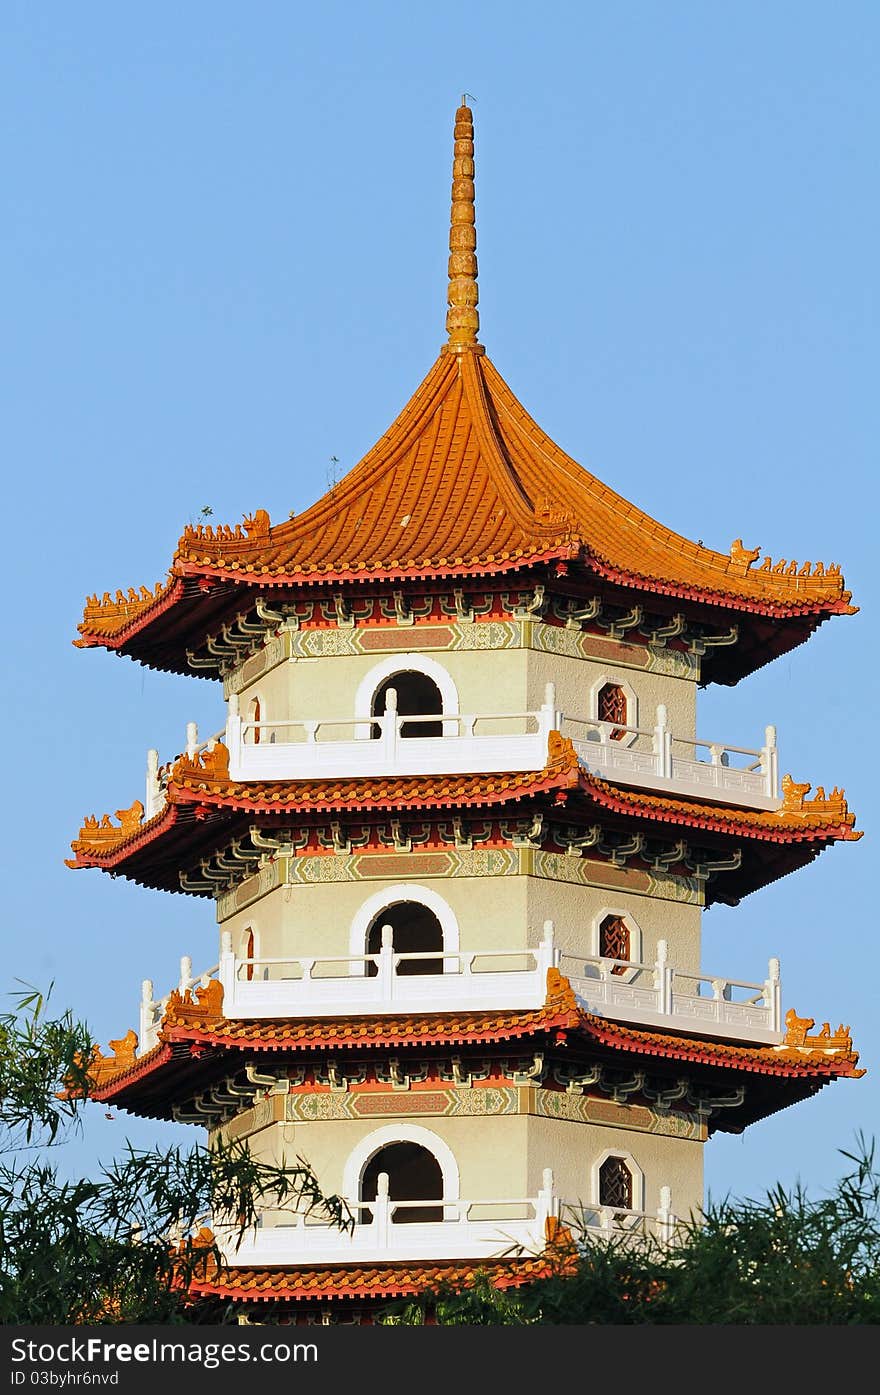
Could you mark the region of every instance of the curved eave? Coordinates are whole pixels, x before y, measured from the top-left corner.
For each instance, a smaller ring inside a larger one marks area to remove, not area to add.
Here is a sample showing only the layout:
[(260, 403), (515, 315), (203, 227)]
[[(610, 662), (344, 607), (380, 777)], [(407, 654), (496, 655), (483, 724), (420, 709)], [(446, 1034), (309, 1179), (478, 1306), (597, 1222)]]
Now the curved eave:
[(141, 603), (122, 603), (101, 607), (86, 606), (82, 623), (78, 627), (80, 638), (73, 641), (75, 647), (105, 647), (109, 649), (119, 649), (129, 637), (135, 636), (179, 604), (184, 595), (185, 585), (181, 577), (173, 577), (162, 591), (155, 597)]
[[(617, 785), (582, 772), (569, 744), (563, 741), (558, 755), (547, 769), (529, 774), (368, 778), (240, 784), (193, 775), (170, 780), (164, 806), (152, 819), (113, 839), (80, 837), (71, 844), (74, 855), (66, 864), (75, 869), (94, 867), (157, 889), (181, 892), (179, 871), (198, 868), (201, 858), (216, 853), (229, 838), (245, 832), (251, 818), (265, 821), (267, 828), (293, 820), (302, 826), (331, 816), (359, 818), (402, 813), (422, 816), (437, 812), (526, 810), (553, 813), (557, 810), (588, 823), (598, 811), (652, 836), (670, 827), (691, 832), (724, 849), (733, 839), (744, 849), (739, 867), (720, 873), (707, 887), (706, 903), (739, 898), (809, 863), (830, 843), (860, 839), (849, 811), (824, 819), (820, 815), (774, 814), (696, 801), (672, 799)], [(189, 894), (211, 894), (206, 890), (187, 888)]]
[[(575, 560), (614, 585), (782, 624), (801, 622), (780, 648), (790, 647), (831, 614), (853, 612), (840, 572), (751, 570), (739, 556), (721, 554), (676, 534), (615, 493), (564, 453), (533, 421), (485, 355), (465, 352), (441, 355), (402, 412), (363, 460), (301, 516), (272, 527), (264, 512), (246, 521), (246, 529), (186, 529), (175, 555), (167, 588), (154, 600), (88, 605), (77, 644), (125, 651), (149, 664), (185, 671), (183, 633), (190, 596), (183, 585), (232, 587), (240, 596), (250, 590), (435, 581), (450, 578), (487, 577)], [(204, 597), (204, 611), (190, 627), (188, 647), (195, 648), (217, 601)], [(717, 666), (727, 682), (734, 662), (721, 659)], [(171, 618), (177, 607), (183, 612), (181, 624)]]
[(623, 816), (741, 838), (780, 843), (856, 841), (864, 835), (853, 826), (853, 813), (822, 819), (820, 815), (776, 814), (702, 801), (668, 798), (613, 783), (560, 761), (559, 765), (536, 773), (450, 776), (363, 777), (346, 779), (235, 783), (228, 780), (170, 780), (163, 809), (131, 833), (89, 844), (82, 836), (71, 844), (76, 856), (68, 865), (117, 867), (120, 861), (165, 835), (185, 815), (200, 821), (241, 813), (273, 816), (383, 813), (403, 809), (416, 813), (459, 808), (488, 808), (553, 794), (557, 803), (579, 794), (601, 809)]
[(853, 606), (842, 596), (812, 600), (808, 597), (791, 599), (774, 597), (759, 597), (745, 596), (733, 590), (673, 582), (666, 579), (617, 566), (593, 554), (587, 559), (587, 565), (606, 580), (627, 588), (731, 610), (739, 614), (750, 614), (783, 621), (799, 618), (825, 619), (833, 615), (849, 615), (857, 613), (858, 607)]
[(818, 815), (804, 815), (755, 811), (731, 805), (720, 805), (705, 801), (668, 798), (635, 788), (616, 785), (600, 777), (581, 773), (580, 786), (597, 806), (620, 815), (644, 819), (653, 823), (670, 824), (698, 831), (719, 834), (734, 834), (739, 838), (778, 843), (856, 841), (864, 835), (852, 827), (856, 817), (848, 812), (842, 816), (823, 819)]
[(748, 597), (720, 587), (687, 585), (614, 565), (580, 544), (564, 542), (499, 556), (485, 555), (440, 561), (430, 558), (401, 565), (335, 563), (312, 567), (274, 570), (264, 567), (246, 569), (239, 565), (182, 560), (174, 563), (175, 579), (159, 599), (107, 621), (86, 611), (75, 647), (99, 647), (125, 652), (130, 646), (133, 657), (139, 640), (170, 644), (167, 621), (173, 612), (176, 629), (183, 629), (188, 619), (194, 620), (192, 633), (209, 630), (216, 601), (204, 588), (194, 596), (186, 586), (187, 580), (236, 587), (235, 593), (223, 592), (227, 610), (231, 593), (240, 602), (247, 602), (249, 592), (319, 586), (330, 588), (340, 585), (446, 581), (462, 578), (489, 578), (560, 562), (578, 561), (604, 580), (627, 589), (710, 607), (743, 616), (753, 615), (779, 622), (805, 620), (813, 627), (832, 616), (854, 614), (858, 610), (841, 597), (814, 600)]
[(342, 1301), (381, 1301), (418, 1296), (424, 1292), (435, 1293), (443, 1286), (464, 1287), (472, 1285), (477, 1273), (484, 1274), (495, 1287), (501, 1289), (525, 1285), (559, 1272), (561, 1258), (512, 1258), (506, 1259), (485, 1259), (477, 1262), (354, 1264), (321, 1267), (293, 1266), (259, 1269), (234, 1267), (190, 1282), (188, 1292), (192, 1297), (225, 1299), (236, 1302), (273, 1304)]
[(633, 1068), (677, 1072), (683, 1064), (695, 1070), (697, 1083), (719, 1082), (725, 1090), (745, 1082), (747, 1094), (739, 1104), (720, 1110), (710, 1129), (737, 1132), (750, 1123), (809, 1097), (834, 1080), (863, 1076), (856, 1052), (745, 1045), (632, 1027), (585, 1012), (563, 991), (547, 1008), (531, 1012), (439, 1014), (394, 1018), (298, 1019), (247, 1021), (221, 1019), (163, 1023), (159, 1045), (134, 1064), (105, 1079), (91, 1097), (146, 1117), (171, 1118), (173, 1103), (184, 1103), (254, 1058), (271, 1057), (275, 1065), (325, 1059), (328, 1052), (373, 1056), (387, 1050), (444, 1052), (465, 1048), (510, 1050), (517, 1043), (591, 1057), (597, 1050)]

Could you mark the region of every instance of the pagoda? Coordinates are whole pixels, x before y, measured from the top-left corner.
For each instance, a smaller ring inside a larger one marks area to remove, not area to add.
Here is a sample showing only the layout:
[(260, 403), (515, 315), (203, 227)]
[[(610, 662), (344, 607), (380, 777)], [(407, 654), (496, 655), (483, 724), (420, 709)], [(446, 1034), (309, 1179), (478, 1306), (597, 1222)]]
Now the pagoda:
[(275, 525), (260, 507), (239, 525), (186, 527), (164, 583), (88, 599), (76, 644), (127, 654), (146, 666), (222, 682), (227, 720), (208, 742), (190, 724), (177, 759), (148, 752), (145, 796), (113, 816), (86, 818), (68, 862), (213, 903), (219, 928), (217, 948), (143, 985), (137, 1024), (93, 1060), (96, 1097), (139, 1116), (192, 1123), (223, 1139), (246, 1139), (255, 1158), (308, 1160), (324, 1192), (347, 1197), (355, 1224), (344, 1231), (300, 1211), (266, 1209), (237, 1249), (213, 1218), (226, 1263), (195, 1283), (196, 1292), (229, 1299), (241, 1321), (370, 1322), (388, 1302), (485, 1273), (499, 1286), (527, 1285), (556, 1262), (547, 1243), (563, 1235), (673, 1234), (677, 1218), (700, 1214), (703, 1146), (716, 1130), (735, 1133), (859, 1070), (849, 1031), (784, 1009), (776, 958), (741, 983), (701, 959), (701, 912), (714, 903), (730, 904), (810, 862), (831, 843), (859, 839), (843, 793), (781, 777), (773, 726), (748, 750), (701, 738), (695, 725), (698, 686), (733, 683), (806, 640), (827, 617), (854, 613), (838, 566), (775, 560), (737, 539), (725, 555), (671, 532), (572, 461), (529, 416), (479, 344), (472, 112), (463, 101), (455, 116), (446, 344), (413, 396), (366, 457), (305, 512)]

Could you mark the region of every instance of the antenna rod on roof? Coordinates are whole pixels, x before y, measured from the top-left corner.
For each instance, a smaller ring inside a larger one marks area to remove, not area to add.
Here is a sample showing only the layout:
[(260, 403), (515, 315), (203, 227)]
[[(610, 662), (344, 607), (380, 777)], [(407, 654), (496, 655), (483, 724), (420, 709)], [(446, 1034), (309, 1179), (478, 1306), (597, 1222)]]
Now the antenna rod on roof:
[(474, 147), (473, 117), (464, 95), (455, 117), (453, 171), (448, 273), (449, 280), (446, 325), (448, 336), (447, 351), (458, 352), (477, 346), (477, 332), (479, 328), (475, 216)]

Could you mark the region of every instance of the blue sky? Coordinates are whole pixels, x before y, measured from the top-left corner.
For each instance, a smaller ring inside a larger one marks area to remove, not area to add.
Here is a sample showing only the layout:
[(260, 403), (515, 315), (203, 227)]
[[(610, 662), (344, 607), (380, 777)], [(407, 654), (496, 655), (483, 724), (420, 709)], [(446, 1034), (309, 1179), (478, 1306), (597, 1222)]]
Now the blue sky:
[[(237, 5), (218, 0), (181, 6), (6, 4), (0, 24), (0, 87), (5, 149), (3, 410), (6, 510), (5, 905), (8, 981), (54, 982), (58, 1005), (74, 1004), (103, 1041), (133, 1025), (141, 977), (170, 986), (180, 952), (210, 963), (216, 935), (210, 906), (62, 865), (84, 814), (125, 807), (141, 792), (146, 748), (176, 754), (188, 719), (210, 732), (222, 723), (218, 689), (70, 647), (85, 594), (162, 578), (182, 529), (206, 504), (224, 522), (263, 506), (278, 521), (324, 492), (331, 455), (349, 468), (380, 435), (433, 361), (443, 337), (452, 115), (461, 91), (475, 94), (482, 342), (527, 408), (571, 455), (671, 527), (725, 551), (734, 536), (777, 557), (841, 562), (861, 613), (826, 624), (808, 644), (732, 689), (701, 694), (701, 733), (751, 747), (775, 720), (785, 769), (817, 784), (843, 784), (867, 837), (826, 852), (813, 866), (705, 919), (704, 964), (724, 974), (761, 978), (769, 954), (781, 956), (785, 1007), (851, 1026), (869, 1073), (706, 1149), (710, 1191), (754, 1195), (777, 1180), (830, 1186), (857, 1131), (877, 1132), (880, 1079), (873, 834), (877, 827), (876, 650), (878, 87), (880, 12), (872, 3), (546, 3)], [(68, 1163), (86, 1167), (128, 1138), (142, 1144), (171, 1131), (94, 1109)]]

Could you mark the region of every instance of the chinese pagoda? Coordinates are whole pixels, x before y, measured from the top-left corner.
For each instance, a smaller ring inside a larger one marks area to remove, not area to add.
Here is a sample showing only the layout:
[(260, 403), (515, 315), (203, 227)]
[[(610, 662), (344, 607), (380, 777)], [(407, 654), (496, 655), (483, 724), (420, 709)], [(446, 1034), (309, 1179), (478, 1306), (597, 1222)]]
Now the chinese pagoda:
[(189, 724), (184, 753), (167, 762), (148, 752), (145, 796), (115, 816), (87, 817), (68, 862), (213, 903), (220, 932), (207, 971), (184, 955), (176, 981), (144, 979), (138, 1025), (93, 1059), (96, 1097), (140, 1116), (196, 1124), (271, 1161), (308, 1159), (324, 1192), (348, 1198), (355, 1224), (345, 1231), (301, 1211), (266, 1209), (237, 1250), (214, 1224), (226, 1261), (195, 1283), (196, 1292), (228, 1299), (241, 1321), (370, 1322), (388, 1302), (485, 1273), (499, 1286), (523, 1286), (548, 1271), (548, 1241), (563, 1234), (669, 1233), (702, 1207), (702, 1147), (715, 1131), (736, 1132), (859, 1071), (848, 1028), (820, 1025), (783, 1004), (779, 961), (771, 958), (744, 983), (701, 961), (701, 912), (716, 902), (728, 904), (807, 864), (832, 842), (859, 839), (843, 793), (781, 777), (772, 725), (750, 751), (701, 738), (695, 725), (698, 686), (733, 683), (806, 640), (827, 617), (854, 613), (838, 566), (774, 560), (736, 539), (724, 555), (672, 533), (572, 461), (530, 417), (479, 344), (472, 110), (463, 102), (455, 116), (446, 344), (425, 378), (373, 449), (306, 512), (275, 525), (261, 507), (237, 526), (187, 526), (163, 584), (89, 598), (76, 644), (127, 654), (146, 666), (222, 682), (226, 725), (208, 742)]

